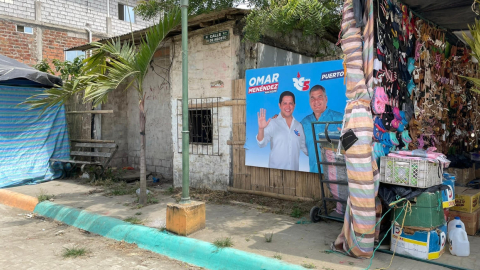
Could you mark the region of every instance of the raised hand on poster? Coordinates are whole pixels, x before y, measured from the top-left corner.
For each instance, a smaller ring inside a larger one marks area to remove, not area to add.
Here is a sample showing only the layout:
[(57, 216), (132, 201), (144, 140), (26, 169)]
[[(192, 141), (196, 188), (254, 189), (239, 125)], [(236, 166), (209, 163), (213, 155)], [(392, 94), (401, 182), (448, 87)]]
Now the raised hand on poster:
[(267, 122), (266, 117), (266, 109), (263, 109), (261, 108), (259, 113), (257, 113), (258, 119), (258, 123), (259, 129), (263, 129), (267, 127), (271, 120), (271, 117)]

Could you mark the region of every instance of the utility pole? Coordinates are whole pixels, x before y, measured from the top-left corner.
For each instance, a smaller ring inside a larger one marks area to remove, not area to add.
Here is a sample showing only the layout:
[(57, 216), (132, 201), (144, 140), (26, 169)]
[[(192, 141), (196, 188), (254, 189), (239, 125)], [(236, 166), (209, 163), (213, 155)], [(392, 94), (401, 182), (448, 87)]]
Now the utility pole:
[(189, 138), (188, 105), (188, 0), (181, 0), (181, 17), (182, 39), (182, 197), (180, 203), (190, 203), (189, 190)]

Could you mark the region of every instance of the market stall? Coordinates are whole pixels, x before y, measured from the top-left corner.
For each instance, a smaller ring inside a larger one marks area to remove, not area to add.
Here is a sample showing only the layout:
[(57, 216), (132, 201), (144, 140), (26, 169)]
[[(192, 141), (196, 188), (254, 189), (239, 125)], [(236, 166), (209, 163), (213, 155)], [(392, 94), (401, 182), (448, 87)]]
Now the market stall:
[(447, 243), (447, 223), (457, 216), (464, 220), (464, 231), (473, 236), (478, 230), (478, 206), (473, 202), (480, 191), (472, 189), (478, 150), (478, 141), (480, 122), (480, 97), (473, 84), (466, 77), (479, 78), (478, 62), (471, 54), (470, 48), (456, 34), (460, 30), (468, 30), (468, 24), (474, 27), (478, 12), (475, 1), (396, 1), (374, 0), (358, 1), (346, 0), (344, 4), (341, 37), (346, 78), (348, 103), (345, 112), (345, 122), (342, 134), (352, 130), (358, 139), (350, 149), (345, 149), (349, 191), (342, 233), (332, 245), (332, 249), (357, 257), (372, 257), (376, 246), (387, 238), (391, 238), (390, 248), (392, 252), (427, 260), (437, 259), (444, 253), (446, 245), (451, 251), (456, 241)]

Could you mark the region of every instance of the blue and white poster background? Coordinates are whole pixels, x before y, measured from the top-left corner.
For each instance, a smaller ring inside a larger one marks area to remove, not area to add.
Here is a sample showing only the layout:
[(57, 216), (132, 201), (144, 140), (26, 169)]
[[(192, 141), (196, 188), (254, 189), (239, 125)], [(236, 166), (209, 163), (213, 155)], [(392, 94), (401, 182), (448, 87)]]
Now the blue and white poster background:
[[(256, 138), (258, 131), (258, 119), (257, 114), (261, 108), (266, 109), (266, 120), (272, 117), (276, 114), (280, 115), (279, 98), (282, 92), (287, 91), (294, 93), (296, 105), (292, 116), (300, 123), (307, 115), (313, 114), (309, 101), (309, 92), (310, 88), (316, 85), (320, 85), (325, 88), (328, 99), (327, 108), (339, 112), (343, 114), (346, 105), (346, 101), (344, 79), (343, 60), (331, 61), (276, 67), (246, 70), (246, 142), (244, 146), (246, 150), (246, 158), (245, 165), (249, 166), (269, 168), (270, 142), (266, 147), (262, 148), (258, 146)], [(309, 158), (300, 150), (299, 167), (299, 171), (309, 172)], [(305, 136), (314, 136), (311, 134), (305, 134)]]

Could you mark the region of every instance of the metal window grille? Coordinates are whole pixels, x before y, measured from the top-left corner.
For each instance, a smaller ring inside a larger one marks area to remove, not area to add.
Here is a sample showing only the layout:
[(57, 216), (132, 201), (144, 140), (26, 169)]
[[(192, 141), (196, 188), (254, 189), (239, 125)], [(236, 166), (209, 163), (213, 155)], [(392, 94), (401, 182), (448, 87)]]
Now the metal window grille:
[[(189, 121), (189, 137), (190, 141), (189, 148), (189, 153), (195, 155), (219, 155), (219, 139), (218, 116), (218, 105), (220, 98), (217, 97), (213, 98), (193, 98), (188, 100), (189, 111), (188, 115)], [(177, 149), (180, 154), (182, 151), (182, 103), (181, 99), (177, 99)]]

